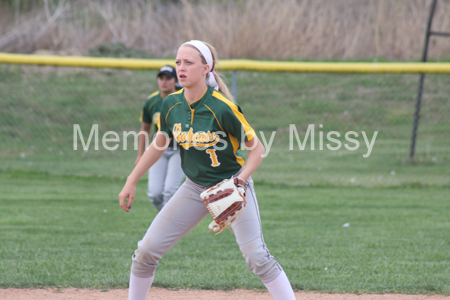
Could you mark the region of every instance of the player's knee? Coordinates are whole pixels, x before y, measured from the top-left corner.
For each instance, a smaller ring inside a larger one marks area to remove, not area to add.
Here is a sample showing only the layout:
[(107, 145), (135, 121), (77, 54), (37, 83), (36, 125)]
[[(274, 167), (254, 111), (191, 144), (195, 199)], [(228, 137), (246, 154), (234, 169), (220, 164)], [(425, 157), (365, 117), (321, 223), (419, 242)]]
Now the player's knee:
[(145, 263), (140, 262), (136, 261), (133, 260), (132, 262), (131, 271), (135, 276), (145, 278), (154, 276), (154, 274), (156, 270), (157, 265), (148, 265)]
[(155, 194), (151, 193), (153, 194), (148, 193), (148, 197), (150, 202), (153, 204), (159, 204), (163, 202), (164, 198), (163, 194), (162, 193), (158, 194)]
[(242, 252), (248, 267), (254, 274), (260, 277), (263, 282), (268, 282), (274, 279), (280, 274), (281, 268), (278, 263), (272, 255), (262, 246), (254, 247), (253, 248), (251, 244), (240, 248)]
[(132, 257), (132, 265), (131, 270), (134, 275), (140, 277), (148, 277), (153, 276), (157, 266), (158, 262), (162, 256), (158, 254), (157, 248), (158, 249), (157, 245), (153, 245), (150, 240), (146, 241), (141, 241), (137, 249)]

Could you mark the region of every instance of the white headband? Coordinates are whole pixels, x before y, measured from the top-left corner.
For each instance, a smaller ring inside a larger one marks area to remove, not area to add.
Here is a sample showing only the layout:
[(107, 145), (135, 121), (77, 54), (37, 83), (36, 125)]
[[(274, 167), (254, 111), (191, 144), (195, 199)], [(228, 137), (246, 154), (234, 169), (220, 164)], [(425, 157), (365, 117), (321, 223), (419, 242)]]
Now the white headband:
[(210, 67), (210, 71), (207, 75), (206, 78), (206, 85), (212, 87), (216, 90), (220, 89), (219, 88), (218, 84), (215, 79), (214, 74), (214, 66), (212, 54), (209, 48), (202, 42), (198, 40), (192, 40), (182, 44), (185, 45), (190, 45), (196, 48), (202, 55), (205, 59), (207, 63)]

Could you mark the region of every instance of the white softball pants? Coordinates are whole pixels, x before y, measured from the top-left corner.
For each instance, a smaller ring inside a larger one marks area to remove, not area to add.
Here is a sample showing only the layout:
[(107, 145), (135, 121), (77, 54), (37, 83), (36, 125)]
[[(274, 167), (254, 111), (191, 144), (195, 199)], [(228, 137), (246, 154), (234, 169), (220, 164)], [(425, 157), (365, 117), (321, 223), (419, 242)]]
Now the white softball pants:
[[(138, 248), (132, 258), (132, 264), (131, 271), (133, 275), (143, 278), (153, 277), (159, 260), (185, 235), (201, 221), (209, 213), (199, 195), (207, 188), (194, 183), (187, 178), (183, 184), (155, 218), (142, 240), (138, 242)], [(263, 237), (258, 206), (252, 180), (250, 177), (246, 194), (247, 205), (243, 213), (231, 226), (237, 242), (249, 268), (253, 273), (260, 277), (264, 284), (275, 279), (283, 270), (276, 260), (269, 252), (263, 239)]]
[(175, 193), (180, 186), (185, 177), (181, 167), (181, 159), (179, 150), (175, 150), (170, 147), (166, 149), (163, 155), (150, 169), (148, 175), (148, 190), (147, 194), (151, 203), (153, 204), (159, 212)]

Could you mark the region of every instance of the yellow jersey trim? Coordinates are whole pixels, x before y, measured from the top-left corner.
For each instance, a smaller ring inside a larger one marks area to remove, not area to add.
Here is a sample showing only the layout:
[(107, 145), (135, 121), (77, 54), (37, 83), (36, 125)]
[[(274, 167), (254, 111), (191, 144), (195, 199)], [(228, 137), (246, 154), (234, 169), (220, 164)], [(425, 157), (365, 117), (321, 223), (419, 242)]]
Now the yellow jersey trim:
[(239, 147), (239, 143), (237, 138), (230, 134), (229, 133), (229, 137), (233, 148), (233, 153), (235, 154), (236, 160), (241, 166), (244, 166), (245, 161), (246, 160), (241, 157), (236, 155), (237, 151)]
[(229, 106), (235, 115), (239, 120), (244, 128), (247, 139), (249, 141), (255, 137), (255, 133), (253, 129), (248, 123), (245, 119), (243, 115), (238, 109), (236, 105), (221, 94), (219, 92), (215, 91), (212, 94), (212, 96), (223, 102)]
[[(161, 91), (156, 91), (154, 92), (148, 96), (148, 100), (149, 99), (159, 94), (160, 92)], [(155, 101), (149, 106), (148, 111), (150, 111), (153, 106), (154, 106), (156, 102), (159, 102), (159, 98), (157, 101)], [(143, 111), (141, 111), (140, 120), (139, 118), (140, 122), (143, 122)]]
[(149, 106), (148, 111), (150, 111), (155, 104), (161, 100), (159, 99), (155, 101)]
[(187, 100), (185, 94), (184, 96), (185, 100), (187, 103), (191, 111), (191, 125), (193, 124), (194, 118), (194, 111), (196, 110), (192, 109), (191, 104), (192, 104), (202, 99), (206, 93), (208, 89), (208, 86), (202, 96), (198, 99), (194, 101), (191, 103), (187, 102), (189, 101)]
[[(176, 106), (180, 104), (182, 104), (182, 102), (178, 102), (169, 109), (167, 114), (165, 118), (165, 122), (167, 123), (167, 119), (169, 115), (171, 110)], [(158, 124), (158, 129), (159, 131), (161, 127), (160, 123), (161, 121), (161, 117)]]
[(212, 110), (213, 109), (211, 109), (205, 104), (204, 106), (208, 108), (210, 110), (217, 122), (222, 131), (223, 133), (224, 131), (220, 123), (215, 114)]
[(206, 93), (208, 89), (208, 87), (206, 87), (205, 91), (201, 97), (191, 103), (187, 102), (189, 101), (187, 100), (185, 94), (184, 97), (189, 106), (194, 103), (198, 101), (203, 98)]
[(191, 108), (190, 107), (191, 113), (191, 125), (193, 125), (194, 117), (194, 112), (195, 110)]
[(181, 89), (177, 91), (170, 94), (170, 95), (181, 94), (183, 92), (184, 88), (182, 89)]
[(148, 98), (154, 97), (155, 96), (161, 92), (159, 91), (157, 91), (153, 93), (148, 96)]

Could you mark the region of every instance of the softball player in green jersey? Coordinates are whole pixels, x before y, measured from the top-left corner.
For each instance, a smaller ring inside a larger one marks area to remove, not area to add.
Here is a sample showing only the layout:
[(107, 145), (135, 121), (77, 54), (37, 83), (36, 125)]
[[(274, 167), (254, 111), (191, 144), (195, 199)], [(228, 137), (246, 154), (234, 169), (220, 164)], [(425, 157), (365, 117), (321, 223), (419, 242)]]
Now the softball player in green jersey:
[[(148, 176), (148, 190), (147, 194), (150, 201), (159, 212), (180, 186), (185, 177), (181, 167), (181, 159), (179, 154), (179, 150), (172, 140), (168, 146), (161, 159), (150, 168)], [(145, 132), (148, 137), (149, 132), (153, 132), (159, 122), (161, 104), (166, 96), (176, 91), (177, 78), (175, 69), (171, 66), (165, 65), (159, 71), (157, 77), (159, 90), (150, 95), (143, 108), (140, 119), (142, 123), (140, 132)], [(138, 154), (135, 165), (139, 162), (145, 149), (146, 141), (146, 136), (139, 134), (139, 143)]]
[[(236, 240), (250, 270), (259, 277), (276, 300), (294, 300), (295, 296), (285, 272), (268, 250), (263, 238), (258, 206), (251, 175), (260, 165), (265, 150), (238, 106), (231, 101), (232, 97), (220, 77), (214, 70), (217, 56), (213, 47), (197, 40), (183, 43), (178, 50), (176, 61), (177, 76), (183, 89), (166, 97), (162, 103), (159, 130), (154, 141), (150, 145), (129, 177), (119, 196), (120, 205), (127, 213), (132, 206), (136, 191), (136, 183), (155, 162), (161, 157), (170, 141), (174, 140), (179, 144), (182, 161), (182, 166), (187, 178), (168, 203), (155, 218), (141, 241), (138, 242), (138, 248), (132, 257), (129, 292), (129, 300), (144, 300), (149, 292), (159, 260), (186, 234), (208, 215), (208, 210), (199, 195), (208, 187), (234, 175), (247, 182), (246, 199), (247, 203), (242, 215), (231, 224)], [(249, 150), (247, 161), (238, 151), (242, 142)]]

